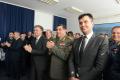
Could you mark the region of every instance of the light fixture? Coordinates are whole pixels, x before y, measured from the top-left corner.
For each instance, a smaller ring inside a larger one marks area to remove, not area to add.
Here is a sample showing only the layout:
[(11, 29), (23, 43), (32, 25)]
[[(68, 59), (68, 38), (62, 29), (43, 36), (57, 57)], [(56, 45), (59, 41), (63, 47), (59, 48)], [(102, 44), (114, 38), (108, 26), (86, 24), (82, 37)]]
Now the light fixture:
[(72, 6), (73, 7), (68, 7), (64, 9), (66, 11), (72, 13), (83, 13), (83, 11), (76, 7)]
[(39, 0), (42, 2), (48, 4), (56, 4), (60, 1), (58, 0)]
[(116, 0), (117, 3), (120, 4), (120, 0)]

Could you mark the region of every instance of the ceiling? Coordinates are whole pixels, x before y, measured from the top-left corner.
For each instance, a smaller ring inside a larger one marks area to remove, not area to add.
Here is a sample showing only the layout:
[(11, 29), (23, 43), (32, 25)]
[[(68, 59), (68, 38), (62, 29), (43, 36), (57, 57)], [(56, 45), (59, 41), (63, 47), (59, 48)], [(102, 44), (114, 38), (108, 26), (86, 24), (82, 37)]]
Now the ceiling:
[(4, 1), (5, 2), (14, 4), (26, 7), (34, 10), (38, 10), (53, 14), (58, 15), (65, 17), (71, 17), (73, 15), (78, 15), (82, 13), (76, 14), (75, 14), (64, 11), (64, 8), (72, 6), (74, 6), (82, 10), (86, 13), (87, 12), (91, 13), (96, 17), (94, 18), (110, 17), (116, 15), (120, 15), (120, 4), (117, 3), (116, 0), (59, 0), (61, 1), (57, 4), (53, 5), (48, 5), (44, 3), (41, 3), (40, 0), (0, 0), (0, 1)]

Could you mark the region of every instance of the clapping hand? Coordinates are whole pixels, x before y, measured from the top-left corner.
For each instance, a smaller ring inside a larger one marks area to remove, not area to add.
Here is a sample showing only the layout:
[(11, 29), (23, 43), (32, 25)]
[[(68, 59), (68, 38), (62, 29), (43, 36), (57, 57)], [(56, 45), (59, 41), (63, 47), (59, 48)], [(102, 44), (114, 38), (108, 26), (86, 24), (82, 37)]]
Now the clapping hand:
[(3, 44), (6, 45), (8, 47), (12, 46), (11, 45), (10, 43), (6, 42)]
[(32, 48), (30, 44), (29, 45), (25, 45), (24, 48), (24, 49), (30, 53), (32, 52)]
[(55, 45), (56, 44), (52, 41), (48, 41), (46, 47), (50, 49), (54, 47)]

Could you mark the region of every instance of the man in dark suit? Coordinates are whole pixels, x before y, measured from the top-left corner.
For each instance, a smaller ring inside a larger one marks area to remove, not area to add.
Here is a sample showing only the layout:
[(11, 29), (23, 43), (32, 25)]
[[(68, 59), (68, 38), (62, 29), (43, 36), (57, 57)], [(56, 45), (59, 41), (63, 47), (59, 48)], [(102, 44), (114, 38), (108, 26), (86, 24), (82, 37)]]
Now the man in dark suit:
[(39, 25), (36, 25), (34, 28), (34, 34), (35, 40), (34, 38), (31, 45), (26, 45), (25, 44), (24, 49), (30, 53), (31, 55), (31, 73), (30, 77), (31, 79), (29, 80), (44, 80), (44, 78), (46, 74), (47, 61), (48, 57), (48, 52), (46, 51), (48, 51), (46, 47), (46, 43), (47, 41), (43, 35), (42, 36), (43, 28), (43, 27)]
[(93, 16), (91, 14), (88, 13), (80, 15), (78, 19), (79, 21), (80, 28), (84, 35), (85, 36), (82, 36), (74, 41), (72, 48), (71, 54), (69, 60), (69, 66), (70, 76), (69, 80), (99, 80), (100, 77), (101, 79), (101, 74), (103, 70), (107, 60), (108, 41), (108, 38), (106, 36), (102, 35), (100, 35), (96, 36), (93, 32)]
[(8, 38), (7, 37), (6, 42), (11, 43), (14, 41), (14, 33), (12, 32), (10, 32)]
[(7, 75), (12, 74), (8, 72), (10, 72), (10, 69), (9, 65), (11, 65), (10, 59), (11, 55), (12, 54), (8, 54), (10, 53), (10, 48), (6, 46), (6, 43), (12, 44), (15, 40), (14, 37), (14, 33), (13, 32), (9, 32), (9, 34), (6, 40), (4, 40), (6, 41), (0, 44), (2, 45), (0, 45), (3, 49), (6, 54), (5, 55), (5, 68)]
[(34, 37), (33, 36), (32, 32), (30, 30), (27, 34), (26, 39), (25, 37), (26, 41), (26, 44), (31, 44)]
[(109, 52), (107, 65), (104, 71), (103, 80), (120, 80), (120, 26), (114, 26), (111, 31), (112, 33), (111, 38), (109, 40)]
[(22, 52), (23, 54), (22, 48), (23, 42), (20, 38), (20, 33), (16, 31), (15, 33), (14, 31), (14, 40), (15, 38), (14, 42), (11, 43), (7, 42), (5, 44), (8, 48), (9, 46), (9, 51), (8, 49), (9, 53), (8, 51), (9, 57), (7, 57), (9, 61), (10, 62), (6, 62), (8, 63), (7, 68), (9, 69), (8, 72), (9, 76), (13, 78), (15, 78), (15, 80), (20, 80), (20, 78), (22, 73), (21, 62), (22, 64), (21, 60)]

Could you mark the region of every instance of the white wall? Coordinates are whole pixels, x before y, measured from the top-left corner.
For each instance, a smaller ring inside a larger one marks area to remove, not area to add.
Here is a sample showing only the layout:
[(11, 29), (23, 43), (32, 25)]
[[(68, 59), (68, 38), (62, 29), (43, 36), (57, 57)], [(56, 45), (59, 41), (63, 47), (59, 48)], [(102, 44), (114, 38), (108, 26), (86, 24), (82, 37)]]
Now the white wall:
[(120, 22), (120, 15), (116, 15), (116, 16), (107, 17), (101, 18), (97, 18), (94, 20), (95, 24), (110, 23), (113, 23)]
[(81, 33), (79, 26), (78, 20), (78, 16), (72, 15), (74, 16), (68, 17), (67, 18), (67, 28), (69, 31), (73, 31), (75, 33)]
[[(73, 15), (73, 16), (67, 18), (67, 24), (68, 30), (70, 30), (74, 32), (74, 33), (78, 32), (82, 33), (81, 32), (79, 28), (78, 20), (78, 16)], [(108, 17), (98, 18), (94, 19), (94, 23), (97, 24), (109, 23), (113, 23), (120, 22), (120, 15), (116, 15), (118, 16), (112, 16)]]
[(36, 10), (35, 11), (35, 16), (34, 25), (40, 25), (44, 27), (44, 30), (49, 29), (53, 30), (53, 15), (48, 13), (43, 12)]

